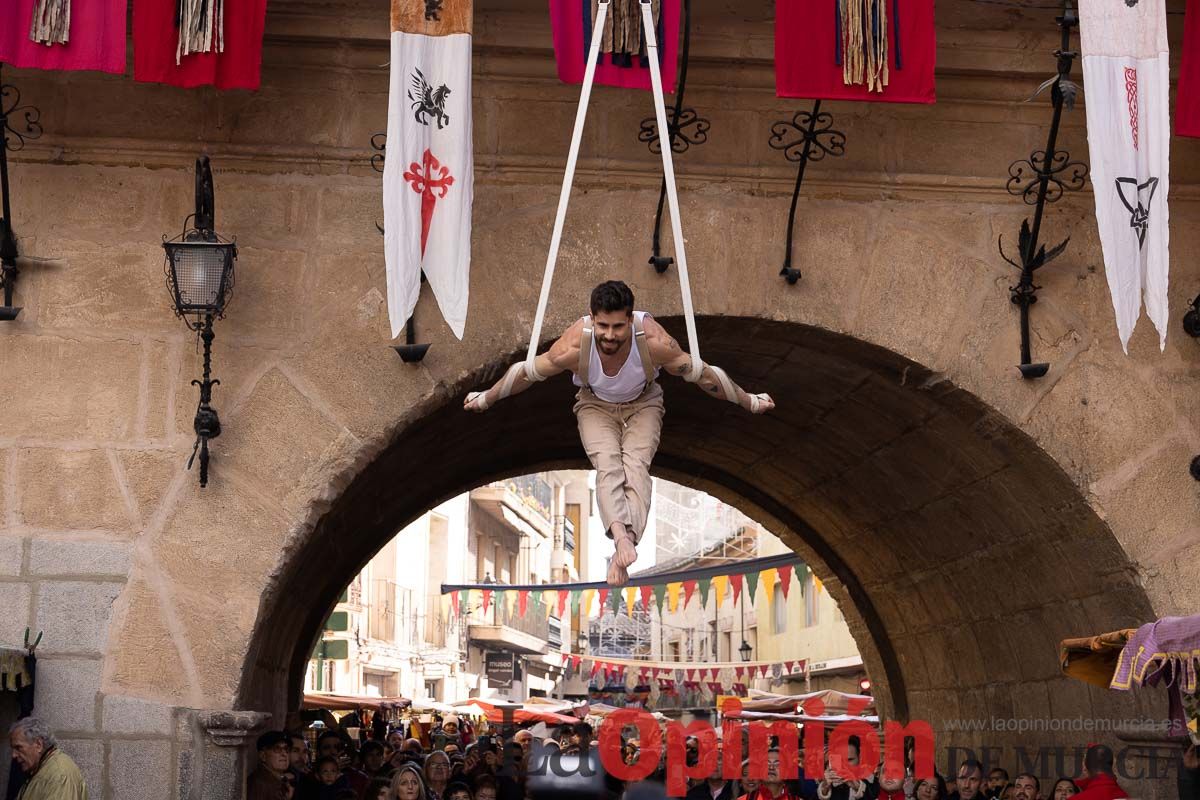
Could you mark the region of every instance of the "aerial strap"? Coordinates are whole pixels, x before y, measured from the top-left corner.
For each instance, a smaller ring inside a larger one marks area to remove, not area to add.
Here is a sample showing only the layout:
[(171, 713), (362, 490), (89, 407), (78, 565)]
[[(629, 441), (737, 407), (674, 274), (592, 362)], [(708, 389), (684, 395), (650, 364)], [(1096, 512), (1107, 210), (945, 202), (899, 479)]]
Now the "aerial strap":
[[(673, 139), (667, 120), (652, 7), (649, 0), (640, 0), (642, 27), (646, 42), (669, 208), (691, 362), (690, 381), (698, 380), (703, 366), (701, 361), (685, 253), (673, 164), (671, 144)], [(543, 326), (578, 156), (606, 18), (609, 10), (609, 0), (600, 0), (589, 49), (581, 93), (578, 107), (539, 299), (525, 363), (526, 376), (532, 381), (536, 373), (534, 361)]]

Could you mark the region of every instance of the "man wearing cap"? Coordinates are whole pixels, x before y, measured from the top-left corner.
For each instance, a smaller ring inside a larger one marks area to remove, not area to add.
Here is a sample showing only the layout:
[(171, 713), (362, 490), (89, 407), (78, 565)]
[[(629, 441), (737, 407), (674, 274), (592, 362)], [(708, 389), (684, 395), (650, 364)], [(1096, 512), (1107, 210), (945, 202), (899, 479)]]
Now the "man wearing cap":
[(259, 764), (248, 783), (247, 800), (291, 800), (294, 794), (294, 778), (289, 771), (291, 742), (290, 736), (282, 731), (267, 731), (256, 740)]

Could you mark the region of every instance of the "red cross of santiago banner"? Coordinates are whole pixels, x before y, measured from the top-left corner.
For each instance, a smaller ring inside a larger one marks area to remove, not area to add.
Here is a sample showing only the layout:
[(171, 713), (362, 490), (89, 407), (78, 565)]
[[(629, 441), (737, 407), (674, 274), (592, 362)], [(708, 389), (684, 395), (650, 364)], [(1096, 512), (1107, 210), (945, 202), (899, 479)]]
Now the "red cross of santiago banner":
[(473, 180), (471, 59), (473, 0), (392, 0), (389, 108), (383, 190), (388, 306), (393, 338), (399, 336), (417, 303), (422, 270), (452, 332), (461, 339), (464, 333), (468, 301)]
[(1126, 350), (1144, 301), (1148, 315), (1159, 333), (1160, 347), (1165, 347), (1168, 317), (1168, 176), (1170, 133), (1169, 110), (1169, 62), (1165, 0), (1086, 0), (1080, 4), (1080, 34), (1086, 102), (1087, 131), (1096, 214), (1105, 267), (1122, 347)]

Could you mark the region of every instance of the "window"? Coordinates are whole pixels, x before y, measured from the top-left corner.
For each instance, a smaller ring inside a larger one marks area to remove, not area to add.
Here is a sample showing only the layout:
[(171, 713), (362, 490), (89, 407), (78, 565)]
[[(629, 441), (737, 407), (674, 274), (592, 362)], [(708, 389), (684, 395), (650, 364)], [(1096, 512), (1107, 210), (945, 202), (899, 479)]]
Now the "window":
[(818, 624), (818, 600), (817, 593), (812, 574), (810, 572), (802, 584), (804, 597), (805, 615), (805, 627), (811, 627)]
[(787, 612), (786, 601), (781, 586), (777, 584), (773, 587), (772, 622), (772, 632), (775, 634), (781, 634), (786, 633), (787, 627)]

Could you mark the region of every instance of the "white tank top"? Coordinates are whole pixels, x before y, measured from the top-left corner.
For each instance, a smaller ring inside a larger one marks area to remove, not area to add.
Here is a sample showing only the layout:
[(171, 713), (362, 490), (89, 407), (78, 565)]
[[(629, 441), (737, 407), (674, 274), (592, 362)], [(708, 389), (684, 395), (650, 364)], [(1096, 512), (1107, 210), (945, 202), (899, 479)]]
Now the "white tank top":
[[(593, 339), (590, 358), (589, 375), (592, 391), (599, 399), (614, 403), (626, 403), (635, 399), (646, 389), (646, 381), (640, 352), (635, 341), (631, 341), (629, 354), (616, 375), (612, 376), (605, 374), (600, 358), (600, 349), (592, 333)], [(634, 311), (635, 315), (640, 327), (644, 328), (644, 319), (648, 312)], [(578, 375), (573, 372), (573, 384), (582, 388), (582, 383)], [(653, 374), (657, 378), (660, 370), (656, 367)]]

